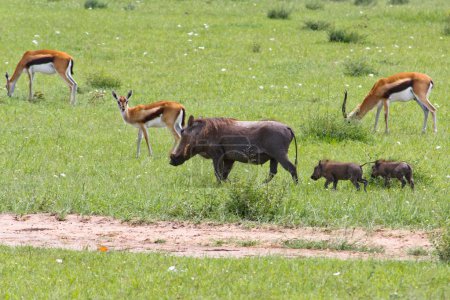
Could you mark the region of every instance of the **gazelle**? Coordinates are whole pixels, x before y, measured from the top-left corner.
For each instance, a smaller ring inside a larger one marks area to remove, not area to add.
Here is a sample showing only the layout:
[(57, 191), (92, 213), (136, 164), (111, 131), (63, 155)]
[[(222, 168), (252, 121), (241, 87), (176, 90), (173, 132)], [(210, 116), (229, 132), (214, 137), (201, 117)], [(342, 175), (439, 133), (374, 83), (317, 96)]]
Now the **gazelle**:
[(344, 101), (342, 107), (343, 117), (348, 120), (363, 118), (365, 114), (376, 106), (377, 108), (374, 127), (374, 131), (376, 131), (381, 108), (384, 107), (385, 123), (385, 133), (389, 133), (388, 121), (389, 115), (389, 108), (390, 102), (399, 101), (405, 102), (411, 100), (415, 100), (420, 106), (424, 113), (424, 119), (422, 132), (426, 131), (427, 125), (428, 113), (431, 112), (433, 119), (435, 133), (437, 132), (436, 115), (436, 108), (430, 102), (428, 98), (434, 84), (431, 78), (425, 74), (413, 72), (405, 72), (392, 75), (386, 78), (382, 78), (378, 80), (367, 95), (362, 103), (360, 104), (347, 116), (346, 109), (347, 91), (345, 91)]
[(58, 73), (68, 85), (71, 91), (70, 98), (70, 103), (74, 105), (76, 102), (76, 98), (77, 84), (73, 78), (73, 58), (65, 52), (53, 50), (37, 50), (33, 51), (26, 51), (17, 65), (15, 71), (10, 79), (7, 72), (5, 76), (7, 81), (6, 86), (8, 96), (10, 97), (14, 94), (15, 85), (22, 73), (26, 72), (29, 77), (29, 100), (32, 100), (33, 96), (33, 84), (34, 74), (37, 72), (47, 74), (53, 74)]
[(112, 90), (112, 95), (117, 101), (123, 120), (127, 123), (139, 129), (137, 141), (137, 151), (136, 156), (139, 157), (140, 153), (140, 145), (142, 140), (142, 136), (144, 136), (150, 156), (154, 153), (153, 152), (149, 142), (147, 128), (154, 127), (160, 128), (164, 127), (168, 127), (172, 134), (175, 140), (171, 153), (173, 152), (181, 136), (181, 131), (184, 125), (185, 119), (185, 107), (179, 103), (170, 101), (161, 101), (145, 105), (138, 105), (134, 107), (128, 107), (129, 98), (133, 95), (131, 89), (126, 96), (119, 96)]

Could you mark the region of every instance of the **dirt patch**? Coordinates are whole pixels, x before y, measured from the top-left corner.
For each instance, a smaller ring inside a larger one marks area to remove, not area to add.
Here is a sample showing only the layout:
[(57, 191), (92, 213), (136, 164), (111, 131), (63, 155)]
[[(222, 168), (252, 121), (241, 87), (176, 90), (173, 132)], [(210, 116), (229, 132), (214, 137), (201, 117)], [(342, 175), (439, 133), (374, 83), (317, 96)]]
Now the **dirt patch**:
[[(109, 217), (68, 215), (63, 222), (50, 214), (34, 214), (19, 217), (11, 214), (1, 214), (0, 219), (0, 244), (12, 246), (29, 246), (51, 248), (60, 248), (76, 250), (150, 252), (165, 252), (181, 256), (208, 257), (238, 257), (276, 255), (287, 257), (323, 257), (344, 259), (359, 258), (393, 259), (397, 260), (419, 259), (415, 256), (407, 255), (410, 248), (422, 248), (431, 253), (432, 246), (425, 231), (418, 231), (378, 229), (371, 231), (358, 228), (334, 230), (308, 227), (294, 228), (287, 228), (275, 226), (264, 226), (252, 228), (234, 224), (219, 225), (213, 224), (193, 224), (185, 222), (157, 222), (152, 224), (136, 225), (122, 222)], [(345, 241), (355, 245), (382, 249), (382, 253), (351, 251), (300, 249), (292, 249), (284, 247), (284, 242), (291, 240), (324, 241)], [(420, 257), (420, 259), (431, 259), (429, 255)]]

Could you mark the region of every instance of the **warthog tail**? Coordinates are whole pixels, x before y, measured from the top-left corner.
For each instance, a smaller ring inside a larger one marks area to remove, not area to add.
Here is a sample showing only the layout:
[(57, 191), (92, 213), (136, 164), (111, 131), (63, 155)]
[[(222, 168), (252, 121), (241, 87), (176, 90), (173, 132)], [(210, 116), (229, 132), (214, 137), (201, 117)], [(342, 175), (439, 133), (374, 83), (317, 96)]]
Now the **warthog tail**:
[(295, 160), (295, 165), (297, 168), (298, 160), (298, 153), (297, 144), (296, 137), (293, 131), (289, 126), (288, 128), (290, 131), (294, 140), (295, 144), (295, 155), (296, 153)]

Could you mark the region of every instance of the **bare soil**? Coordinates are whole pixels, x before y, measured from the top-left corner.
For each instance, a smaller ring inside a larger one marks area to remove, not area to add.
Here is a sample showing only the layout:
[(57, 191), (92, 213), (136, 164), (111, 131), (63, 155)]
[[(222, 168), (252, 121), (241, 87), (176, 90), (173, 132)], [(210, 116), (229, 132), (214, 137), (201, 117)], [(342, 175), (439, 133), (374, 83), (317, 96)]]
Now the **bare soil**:
[[(333, 230), (313, 227), (288, 228), (275, 226), (264, 226), (252, 227), (236, 224), (194, 224), (186, 222), (157, 222), (150, 224), (137, 224), (123, 222), (109, 217), (69, 215), (63, 220), (59, 220), (52, 214), (35, 214), (20, 216), (9, 214), (0, 214), (0, 244), (11, 246), (30, 246), (46, 248), (59, 248), (77, 250), (104, 251), (159, 252), (182, 256), (203, 257), (240, 257), (273, 255), (287, 257), (321, 257), (345, 259), (366, 259), (370, 258), (400, 260), (424, 260), (431, 259), (431, 255), (416, 257), (407, 254), (410, 248), (421, 248), (431, 253), (432, 247), (427, 232), (421, 231), (379, 229), (369, 230), (357, 228)], [(296, 239), (315, 241), (346, 241), (360, 246), (375, 247), (384, 249), (383, 253), (374, 253), (351, 251), (295, 249), (286, 248), (283, 242)]]

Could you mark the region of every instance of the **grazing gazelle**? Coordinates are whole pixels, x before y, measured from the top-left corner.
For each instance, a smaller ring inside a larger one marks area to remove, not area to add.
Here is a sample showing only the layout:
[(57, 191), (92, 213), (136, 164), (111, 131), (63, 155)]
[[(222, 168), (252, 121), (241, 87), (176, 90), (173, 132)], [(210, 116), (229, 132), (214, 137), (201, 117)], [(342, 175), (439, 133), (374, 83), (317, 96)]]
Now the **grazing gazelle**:
[(33, 96), (33, 79), (36, 72), (47, 74), (53, 74), (58, 73), (68, 85), (71, 91), (70, 98), (70, 103), (74, 105), (76, 101), (77, 84), (72, 77), (73, 73), (73, 58), (65, 52), (53, 50), (36, 50), (34, 51), (26, 51), (17, 65), (15, 70), (11, 78), (9, 76), (7, 72), (5, 76), (7, 81), (6, 86), (8, 96), (10, 97), (14, 94), (15, 85), (22, 73), (26, 72), (29, 77), (29, 100), (32, 100)]
[(415, 100), (420, 106), (424, 113), (424, 120), (422, 132), (426, 131), (427, 125), (428, 113), (431, 112), (433, 119), (435, 133), (437, 132), (436, 115), (436, 108), (430, 102), (428, 98), (434, 84), (431, 78), (425, 74), (414, 72), (400, 73), (384, 78), (378, 80), (367, 95), (362, 103), (360, 104), (347, 116), (346, 111), (347, 90), (345, 94), (342, 110), (344, 116), (347, 120), (363, 118), (366, 113), (377, 106), (374, 129), (376, 132), (379, 116), (382, 106), (384, 106), (385, 122), (386, 127), (385, 132), (389, 133), (388, 121), (389, 115), (389, 106), (390, 102)]
[(173, 152), (181, 136), (181, 131), (184, 125), (185, 117), (185, 107), (179, 103), (170, 101), (160, 101), (145, 105), (138, 105), (134, 107), (128, 107), (129, 98), (133, 95), (131, 89), (126, 96), (119, 96), (112, 90), (112, 96), (117, 100), (118, 106), (124, 121), (129, 124), (139, 129), (137, 143), (137, 158), (140, 154), (140, 146), (143, 134), (144, 136), (150, 156), (153, 154), (152, 149), (149, 142), (147, 128), (154, 127), (162, 128), (163, 127), (168, 127), (172, 134), (175, 140), (171, 153)]

